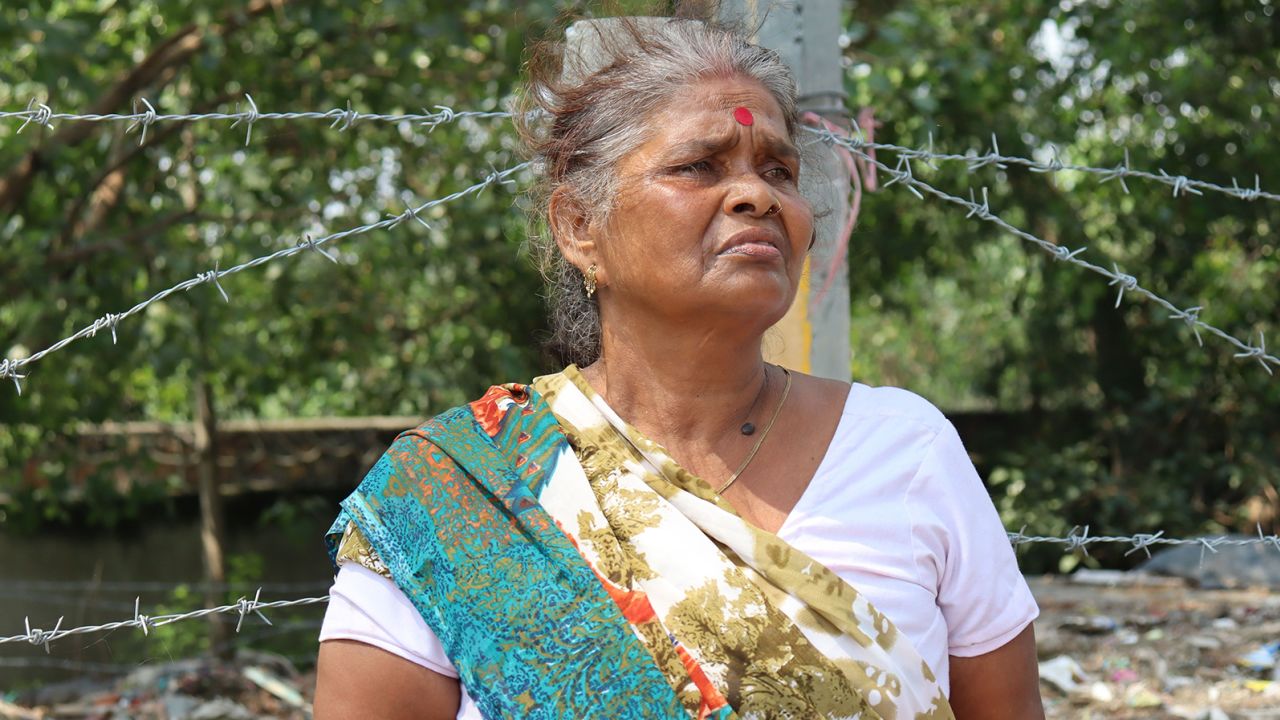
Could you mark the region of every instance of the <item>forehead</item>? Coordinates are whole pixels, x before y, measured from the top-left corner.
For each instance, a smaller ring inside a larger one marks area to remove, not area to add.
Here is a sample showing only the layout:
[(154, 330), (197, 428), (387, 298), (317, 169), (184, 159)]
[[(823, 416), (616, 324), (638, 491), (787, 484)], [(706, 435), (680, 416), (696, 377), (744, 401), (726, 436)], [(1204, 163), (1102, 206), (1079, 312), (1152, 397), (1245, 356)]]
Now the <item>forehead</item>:
[(713, 78), (699, 81), (682, 89), (663, 107), (656, 112), (652, 121), (653, 131), (648, 141), (640, 148), (651, 152), (690, 141), (721, 137), (734, 132), (742, 126), (734, 119), (733, 112), (737, 107), (746, 107), (755, 118), (750, 130), (758, 137), (763, 136), (786, 145), (791, 145), (782, 110), (771, 94), (757, 81), (739, 78)]

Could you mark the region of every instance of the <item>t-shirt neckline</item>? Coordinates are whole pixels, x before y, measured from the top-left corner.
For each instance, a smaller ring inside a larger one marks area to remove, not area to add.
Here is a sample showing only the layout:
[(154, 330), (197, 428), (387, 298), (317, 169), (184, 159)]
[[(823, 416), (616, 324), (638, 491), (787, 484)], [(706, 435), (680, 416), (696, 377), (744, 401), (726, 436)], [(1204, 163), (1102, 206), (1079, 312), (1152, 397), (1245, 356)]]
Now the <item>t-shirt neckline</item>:
[(815, 494), (814, 488), (828, 472), (829, 466), (833, 461), (833, 451), (842, 440), (847, 431), (846, 426), (846, 420), (850, 414), (850, 408), (853, 403), (854, 395), (859, 392), (862, 385), (855, 382), (850, 384), (850, 388), (841, 411), (839, 420), (823, 457), (805, 489), (792, 507), (775, 533), (777, 537), (782, 538), (788, 531), (791, 524), (797, 513), (811, 496)]

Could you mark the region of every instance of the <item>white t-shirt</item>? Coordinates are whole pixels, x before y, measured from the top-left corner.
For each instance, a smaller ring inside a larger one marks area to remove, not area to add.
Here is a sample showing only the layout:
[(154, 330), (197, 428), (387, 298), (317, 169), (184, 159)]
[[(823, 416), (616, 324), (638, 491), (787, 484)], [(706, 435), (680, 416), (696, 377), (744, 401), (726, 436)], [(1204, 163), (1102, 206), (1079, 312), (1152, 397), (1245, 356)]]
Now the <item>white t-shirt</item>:
[[(929, 402), (909, 391), (888, 387), (874, 388), (854, 383), (830, 445), (811, 482), (778, 532), (778, 536), (834, 571), (861, 592), (909, 638), (949, 693), (949, 656), (972, 657), (993, 651), (1009, 642), (1038, 616), (1037, 608), (994, 507), (952, 424)], [(458, 676), (437, 638), (395, 583), (357, 564), (340, 566), (319, 638), (361, 640), (451, 678)], [(457, 720), (483, 720), (464, 689)]]

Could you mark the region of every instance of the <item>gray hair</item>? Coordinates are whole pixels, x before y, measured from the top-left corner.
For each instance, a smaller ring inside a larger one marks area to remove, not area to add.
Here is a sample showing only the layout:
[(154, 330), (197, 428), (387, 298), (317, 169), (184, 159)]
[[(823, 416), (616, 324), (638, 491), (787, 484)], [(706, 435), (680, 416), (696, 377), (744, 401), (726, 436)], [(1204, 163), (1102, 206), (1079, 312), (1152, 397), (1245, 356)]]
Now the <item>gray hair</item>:
[(668, 18), (618, 18), (577, 22), (568, 29), (565, 43), (548, 43), (535, 49), (528, 64), (529, 77), (516, 120), (529, 153), (540, 161), (543, 171), (534, 192), (530, 246), (547, 285), (551, 335), (546, 346), (558, 362), (585, 366), (597, 361), (601, 351), (600, 313), (594, 298), (585, 293), (582, 273), (562, 256), (550, 229), (548, 211), (551, 194), (561, 189), (594, 221), (605, 222), (614, 206), (617, 182), (616, 170), (620, 160), (650, 138), (650, 116), (686, 86), (707, 78), (739, 77), (759, 81), (781, 108), (789, 137), (794, 143), (798, 120), (795, 82), (791, 72), (776, 52), (750, 43), (736, 30), (699, 21)]

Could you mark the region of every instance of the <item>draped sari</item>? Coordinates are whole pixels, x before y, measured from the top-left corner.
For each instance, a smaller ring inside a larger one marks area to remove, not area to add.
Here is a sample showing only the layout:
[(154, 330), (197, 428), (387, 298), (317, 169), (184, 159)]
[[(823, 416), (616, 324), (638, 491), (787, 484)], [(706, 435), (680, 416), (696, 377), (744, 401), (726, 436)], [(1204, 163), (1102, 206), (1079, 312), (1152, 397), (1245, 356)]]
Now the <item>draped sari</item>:
[(681, 467), (660, 447), (620, 419), (574, 367), (529, 384), (494, 386), (480, 400), (451, 410), (400, 436), (346, 501), (326, 538), (334, 563), (357, 562), (395, 581), (439, 638), (462, 682), (485, 718), (789, 718), (934, 719), (954, 717), (931, 669), (889, 619), (836, 574), (770, 533), (748, 524), (702, 480)]

